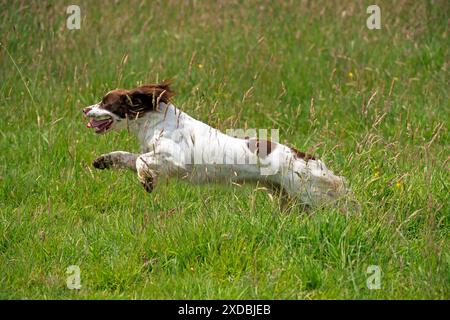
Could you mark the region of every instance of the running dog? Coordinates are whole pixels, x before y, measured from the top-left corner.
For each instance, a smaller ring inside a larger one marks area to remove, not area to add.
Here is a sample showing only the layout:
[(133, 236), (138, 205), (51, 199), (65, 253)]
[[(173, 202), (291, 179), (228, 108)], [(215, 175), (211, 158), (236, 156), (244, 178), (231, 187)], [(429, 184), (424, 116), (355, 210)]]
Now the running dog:
[(90, 119), (87, 127), (93, 129), (98, 134), (104, 134), (110, 131), (127, 130), (136, 135), (140, 142), (141, 148), (140, 153), (117, 151), (102, 155), (93, 161), (93, 166), (98, 169), (107, 169), (126, 168), (136, 172), (139, 180), (147, 192), (151, 192), (155, 187), (159, 177), (171, 177), (176, 176), (194, 183), (217, 182), (227, 182), (236, 183), (246, 181), (258, 182), (273, 189), (280, 190), (290, 198), (298, 199), (305, 206), (314, 206), (333, 201), (346, 194), (345, 178), (333, 174), (321, 160), (283, 144), (251, 137), (241, 138), (228, 135), (190, 116), (179, 109), (172, 103), (173, 92), (168, 81), (158, 84), (148, 84), (129, 90), (118, 89), (110, 91), (97, 103), (83, 109), (84, 115)]

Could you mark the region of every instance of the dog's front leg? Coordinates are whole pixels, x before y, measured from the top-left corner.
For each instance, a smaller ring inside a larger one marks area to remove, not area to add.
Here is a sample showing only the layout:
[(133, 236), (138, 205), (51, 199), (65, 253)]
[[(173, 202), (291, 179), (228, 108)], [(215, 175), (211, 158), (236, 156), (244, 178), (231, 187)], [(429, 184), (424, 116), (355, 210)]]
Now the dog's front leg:
[(160, 145), (157, 150), (140, 155), (136, 161), (136, 171), (137, 171), (139, 180), (147, 192), (151, 192), (155, 186), (157, 177), (160, 176), (170, 177), (183, 175), (187, 172), (183, 160), (182, 154), (175, 144), (174, 144), (169, 141)]
[(136, 172), (136, 161), (140, 154), (136, 154), (122, 151), (115, 151), (107, 154), (104, 154), (100, 156), (93, 161), (93, 166), (98, 169), (108, 169), (112, 168), (116, 169), (130, 169)]
[(136, 161), (136, 169), (138, 176), (140, 182), (144, 188), (148, 193), (152, 192), (156, 183), (156, 179), (159, 172), (159, 165), (157, 160), (153, 153), (147, 153), (138, 157)]

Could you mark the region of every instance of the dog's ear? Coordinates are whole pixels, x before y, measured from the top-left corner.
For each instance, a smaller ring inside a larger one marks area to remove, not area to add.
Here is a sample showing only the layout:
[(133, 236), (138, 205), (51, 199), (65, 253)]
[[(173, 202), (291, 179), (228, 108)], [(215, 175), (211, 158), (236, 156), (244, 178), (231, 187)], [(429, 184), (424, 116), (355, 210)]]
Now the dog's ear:
[(129, 96), (133, 104), (137, 104), (142, 106), (147, 110), (154, 110), (156, 105), (160, 102), (168, 103), (174, 95), (174, 92), (170, 88), (170, 82), (162, 82), (164, 83), (156, 84), (144, 85), (130, 91), (129, 92)]
[(136, 112), (143, 111), (152, 111), (153, 109), (153, 96), (151, 93), (141, 89), (142, 88), (138, 88), (136, 89), (130, 90), (126, 96), (125, 97), (125, 102), (128, 106), (129, 109)]
[(155, 111), (157, 106), (160, 102), (169, 103), (171, 98), (174, 96), (174, 92), (171, 90), (168, 82), (164, 82), (159, 84), (144, 85), (132, 90), (128, 91), (124, 98), (124, 102), (127, 106), (127, 115), (130, 117), (141, 117), (144, 113), (148, 112)]

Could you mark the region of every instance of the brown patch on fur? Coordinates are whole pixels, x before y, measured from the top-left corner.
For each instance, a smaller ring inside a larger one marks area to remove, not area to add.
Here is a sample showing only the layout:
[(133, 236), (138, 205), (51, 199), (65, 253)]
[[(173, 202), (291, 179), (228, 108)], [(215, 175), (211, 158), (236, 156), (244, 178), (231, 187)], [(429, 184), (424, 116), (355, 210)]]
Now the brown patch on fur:
[(292, 147), (290, 147), (290, 148), (294, 154), (295, 154), (297, 158), (304, 159), (305, 161), (312, 160), (316, 160), (316, 158), (315, 157), (311, 155), (300, 151)]
[(159, 84), (147, 84), (131, 90), (116, 89), (111, 91), (104, 96), (101, 102), (100, 107), (105, 109), (113, 113), (122, 118), (127, 118), (132, 119), (142, 117), (146, 112), (155, 111), (159, 102), (169, 103), (174, 94), (174, 93), (170, 88), (170, 83), (166, 81)]
[(264, 159), (266, 157), (275, 149), (277, 144), (273, 142), (265, 140), (257, 139), (258, 138), (253, 138), (251, 139), (246, 139), (247, 141), (247, 146), (252, 153), (256, 153), (259, 157)]

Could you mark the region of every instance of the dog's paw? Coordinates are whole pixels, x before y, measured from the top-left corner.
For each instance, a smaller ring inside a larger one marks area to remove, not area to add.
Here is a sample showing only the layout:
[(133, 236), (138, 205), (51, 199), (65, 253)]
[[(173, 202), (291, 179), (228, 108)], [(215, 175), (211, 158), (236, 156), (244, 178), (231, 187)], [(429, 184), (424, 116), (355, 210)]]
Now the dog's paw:
[(92, 163), (95, 168), (100, 169), (106, 169), (110, 168), (113, 164), (113, 162), (110, 156), (106, 155), (102, 155), (94, 160), (93, 163)]

